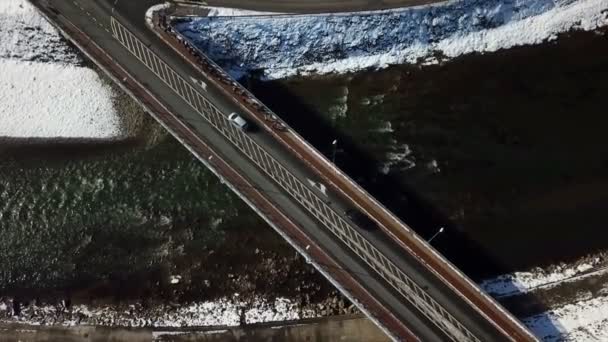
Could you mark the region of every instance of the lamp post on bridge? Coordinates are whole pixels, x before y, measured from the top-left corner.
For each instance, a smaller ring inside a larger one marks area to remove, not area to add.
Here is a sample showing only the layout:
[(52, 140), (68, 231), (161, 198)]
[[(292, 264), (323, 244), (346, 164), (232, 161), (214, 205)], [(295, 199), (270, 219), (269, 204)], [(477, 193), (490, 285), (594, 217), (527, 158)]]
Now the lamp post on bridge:
[(335, 163), (335, 159), (336, 155), (337, 145), (338, 140), (336, 139), (335, 138), (332, 142), (332, 163), (336, 164)]
[(444, 227), (442, 226), (432, 237), (427, 240), (427, 244), (428, 243), (430, 244), (432, 240), (436, 237), (441, 233), (444, 231)]

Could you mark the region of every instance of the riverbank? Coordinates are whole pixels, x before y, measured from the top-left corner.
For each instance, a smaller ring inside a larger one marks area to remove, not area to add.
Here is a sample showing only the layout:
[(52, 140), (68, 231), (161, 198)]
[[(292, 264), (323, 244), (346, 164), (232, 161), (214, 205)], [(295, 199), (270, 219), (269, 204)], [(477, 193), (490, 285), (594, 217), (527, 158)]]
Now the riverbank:
[(300, 341), (314, 342), (342, 340), (366, 342), (386, 342), (390, 341), (376, 326), (364, 317), (352, 316), (336, 316), (318, 319), (278, 322), (266, 324), (261, 324), (238, 328), (226, 326), (219, 326), (200, 328), (166, 330), (145, 328), (135, 329), (113, 328), (84, 326), (74, 327), (51, 327), (11, 324), (0, 325), (0, 332), (4, 335), (0, 338), (2, 342), (26, 340), (57, 340), (77, 342), (95, 340), (107, 340), (131, 342), (138, 341), (204, 341), (208, 342), (233, 341), (263, 342), (277, 339), (296, 342)]

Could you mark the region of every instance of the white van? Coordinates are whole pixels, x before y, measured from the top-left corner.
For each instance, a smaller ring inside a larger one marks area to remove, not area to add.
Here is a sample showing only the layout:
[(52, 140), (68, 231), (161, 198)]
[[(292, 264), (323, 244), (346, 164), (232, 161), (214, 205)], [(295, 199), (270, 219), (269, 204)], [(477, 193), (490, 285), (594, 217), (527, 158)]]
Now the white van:
[(245, 131), (247, 130), (249, 126), (248, 122), (239, 115), (238, 114), (233, 112), (228, 117), (229, 121), (234, 125), (239, 128)]

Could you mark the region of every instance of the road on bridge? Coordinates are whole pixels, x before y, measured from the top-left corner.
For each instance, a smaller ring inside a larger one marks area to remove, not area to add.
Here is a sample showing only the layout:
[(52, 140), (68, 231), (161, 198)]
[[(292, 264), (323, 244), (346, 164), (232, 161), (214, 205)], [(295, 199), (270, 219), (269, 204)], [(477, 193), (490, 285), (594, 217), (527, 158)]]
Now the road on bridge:
[[(348, 296), (360, 298), (357, 294), (367, 293), (373, 300), (367, 302), (358, 300), (361, 307), (395, 339), (416, 338), (427, 341), (451, 340), (444, 330), (421, 313), (346, 244), (327, 229), (327, 225), (300, 202), (240, 149), (236, 141), (243, 141), (242, 132), (224, 133), (235, 128), (217, 129), (227, 120), (213, 121), (205, 120), (184, 94), (195, 91), (204, 97), (225, 116), (233, 112), (242, 113), (242, 107), (223, 92), (146, 27), (145, 14), (148, 8), (158, 2), (150, 0), (129, 1), (103, 0), (31, 0), (38, 6), (60, 27), (72, 27), (87, 36), (92, 42), (79, 44), (99, 65), (94, 51), (98, 49), (111, 56), (112, 62), (121, 68), (127, 77), (114, 73), (114, 78), (125, 85), (130, 78), (141, 85), (147, 96), (152, 98), (178, 121), (187, 126), (186, 138), (201, 141), (207, 148), (205, 152), (185, 143), (194, 154), (213, 170), (214, 160), (210, 157), (217, 156), (216, 160), (227, 161), (231, 170), (241, 178), (239, 185), (230, 182), (236, 178), (224, 179), (234, 191), (241, 194), (254, 189), (273, 207), (286, 215), (311, 242), (299, 244), (299, 251), (309, 257), (308, 249), (311, 245), (324, 253), (326, 262), (311, 258), (317, 267)], [(397, 267), (406, 274), (480, 341), (494, 341), (509, 340), (504, 331), (498, 328), (460, 296), (453, 296), (453, 290), (428, 270), (414, 257), (381, 231), (361, 229), (350, 222), (358, 234), (370, 243)], [(319, 182), (319, 178), (308, 166), (261, 128), (248, 134), (247, 138), (265, 151), (304, 186), (318, 198), (323, 198), (327, 208), (335, 213), (343, 213), (353, 207), (344, 197), (331, 191), (323, 193), (308, 181)], [(209, 4), (241, 5), (251, 9), (285, 12), (374, 9), (433, 2), (429, 1), (385, 0), (327, 1), (316, 5), (304, 0), (281, 1), (261, 0), (216, 0)], [(144, 49), (150, 50), (167, 66), (173, 78), (178, 77), (187, 85), (187, 89), (182, 85), (176, 90), (160, 79), (166, 74), (158, 75), (144, 64), (148, 61), (133, 54)], [(135, 52), (129, 51), (112, 34), (117, 27), (132, 39), (127, 47), (134, 46)], [(259, 205), (256, 211), (281, 232)], [(298, 247), (292, 236), (283, 232), (283, 236)], [(345, 274), (354, 279), (354, 283), (344, 284)], [(208, 85), (204, 89), (197, 81), (201, 79)], [(112, 25), (112, 16), (121, 26)], [(170, 130), (172, 123), (163, 122)], [(398, 323), (388, 325), (384, 320)]]

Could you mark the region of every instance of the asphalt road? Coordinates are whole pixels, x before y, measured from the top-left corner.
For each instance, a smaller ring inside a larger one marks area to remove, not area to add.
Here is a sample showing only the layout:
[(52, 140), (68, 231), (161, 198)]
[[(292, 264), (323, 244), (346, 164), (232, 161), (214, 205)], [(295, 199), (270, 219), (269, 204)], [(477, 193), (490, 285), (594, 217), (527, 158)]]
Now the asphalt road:
[[(200, 136), (218, 153), (227, 160), (253, 183), (303, 227), (312, 238), (335, 258), (371, 292), (418, 336), (424, 341), (439, 341), (448, 339), (437, 327), (421, 315), (399, 294), (344, 245), (340, 242), (303, 208), (262, 172), (204, 120), (183, 100), (113, 38), (110, 32), (110, 16), (113, 15), (175, 70), (188, 80), (194, 75), (198, 78), (203, 77), (171, 49), (162, 42), (146, 27), (144, 18), (145, 10), (158, 1), (137, 1), (119, 0), (114, 7), (115, 0), (49, 0), (59, 13), (82, 30), (142, 84), (172, 112), (195, 127)], [(483, 341), (498, 341), (505, 340), (504, 336), (460, 298), (451, 295), (451, 290), (381, 232), (358, 229), (361, 233), (419, 284), (427, 289), (428, 293), (470, 330)], [(229, 1), (208, 1), (214, 4), (246, 3), (247, 8), (270, 11), (289, 11), (281, 9), (290, 4), (299, 11), (311, 11), (361, 9), (385, 8), (391, 4), (413, 4), (417, 1), (325, 1), (322, 6), (316, 6), (307, 1), (271, 1), (265, 0)], [(255, 141), (280, 160), (306, 184), (308, 179), (318, 180), (304, 165), (264, 132), (260, 130), (251, 134)], [(223, 95), (219, 89), (209, 86), (206, 91), (200, 91), (226, 114), (239, 110), (233, 100)], [(338, 197), (330, 193), (328, 199), (339, 213), (351, 208)]]

